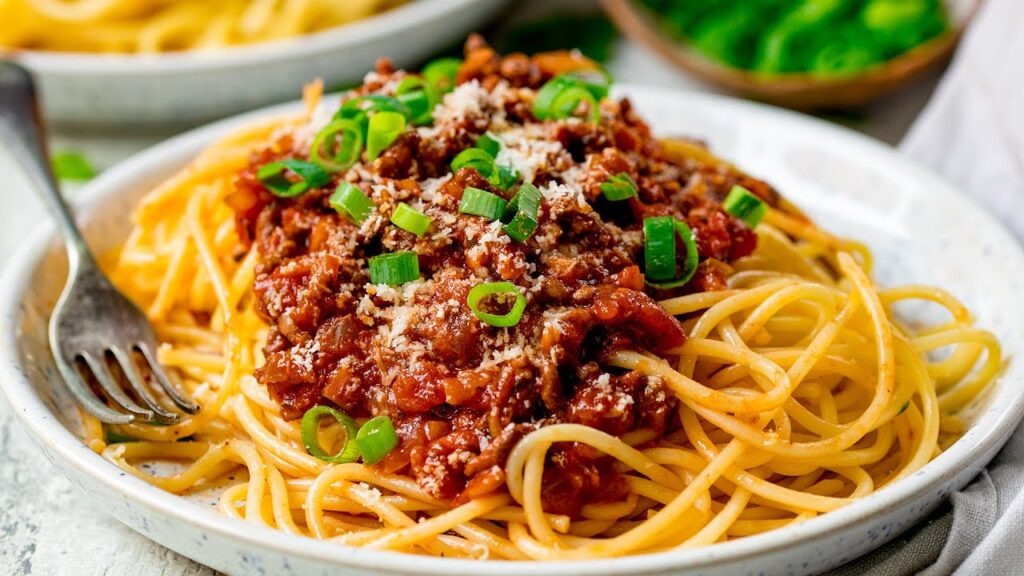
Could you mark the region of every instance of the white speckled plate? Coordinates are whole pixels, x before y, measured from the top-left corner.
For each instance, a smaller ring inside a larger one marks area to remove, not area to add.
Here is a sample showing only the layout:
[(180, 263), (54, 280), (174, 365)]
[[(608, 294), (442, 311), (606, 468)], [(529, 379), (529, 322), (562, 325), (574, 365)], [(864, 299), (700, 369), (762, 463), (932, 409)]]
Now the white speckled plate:
[[(951, 492), (965, 485), (998, 451), (1024, 412), (1024, 366), (1012, 360), (993, 388), (969, 410), (971, 427), (959, 442), (919, 472), (856, 503), (795, 526), (706, 548), (611, 560), (534, 564), (456, 561), (347, 548), (293, 536), (222, 517), (207, 506), (165, 493), (122, 472), (83, 446), (76, 436), (69, 397), (55, 377), (46, 343), (46, 318), (65, 276), (64, 257), (47, 228), (34, 235), (4, 274), (0, 300), (0, 371), (4, 393), (49, 459), (104, 509), (144, 535), (198, 561), (229, 573), (286, 575), (387, 574), (454, 576), (497, 576), (528, 572), (539, 575), (698, 574), (811, 574), (849, 560), (889, 540), (933, 509)], [(1024, 354), (1024, 298), (1024, 253), (1002, 226), (940, 180), (906, 161), (888, 148), (846, 130), (793, 113), (723, 98), (638, 87), (623, 88), (660, 135), (689, 135), (707, 140), (715, 151), (774, 184), (829, 229), (867, 241), (875, 251), (880, 283), (927, 282), (948, 288), (967, 303), (982, 326), (997, 333), (1011, 359)], [(166, 142), (115, 167), (89, 185), (82, 219), (93, 246), (100, 250), (114, 248), (127, 234), (129, 208), (140, 195), (181, 167), (207, 143), (255, 116), (249, 115), (212, 125)]]
[(412, 0), (407, 4), (366, 19), (308, 35), (214, 51), (140, 55), (98, 54), (27, 51), (15, 53), (13, 57), (34, 72), (41, 90), (44, 110), (49, 121), (73, 126), (137, 128), (141, 125), (193, 124), (294, 98), (302, 84), (321, 77), (329, 90), (347, 83), (358, 83), (379, 56), (392, 57), (399, 66), (410, 66), (453, 44), (481, 26), (509, 0)]

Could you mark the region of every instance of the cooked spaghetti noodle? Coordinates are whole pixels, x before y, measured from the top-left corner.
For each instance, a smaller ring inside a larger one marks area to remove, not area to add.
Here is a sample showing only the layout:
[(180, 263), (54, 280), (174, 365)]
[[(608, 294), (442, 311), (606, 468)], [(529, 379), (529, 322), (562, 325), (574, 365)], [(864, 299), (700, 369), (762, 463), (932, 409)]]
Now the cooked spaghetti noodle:
[[(147, 310), (163, 343), (159, 357), (203, 408), (199, 414), (169, 426), (126, 425), (114, 431), (135, 440), (108, 443), (99, 424), (85, 416), (88, 445), (128, 472), (177, 495), (223, 485), (219, 508), (224, 514), (288, 532), (349, 545), (453, 557), (534, 560), (597, 558), (709, 545), (778, 528), (826, 513), (888, 486), (924, 466), (960, 435), (964, 424), (955, 414), (991, 383), (1001, 365), (1000, 345), (990, 333), (974, 327), (968, 310), (946, 291), (922, 285), (879, 290), (868, 277), (869, 253), (860, 245), (831, 236), (777, 198), (756, 228), (756, 251), (715, 267), (724, 284), (664, 290), (659, 309), (679, 323), (685, 340), (654, 352), (662, 335), (606, 338), (595, 356), (602, 372), (589, 381), (560, 376), (580, 389), (602, 391), (638, 373), (673, 411), (662, 426), (638, 419), (624, 431), (580, 422), (579, 411), (548, 412), (546, 418), (517, 417), (527, 428), (495, 462), (502, 481), (473, 492), (469, 475), (454, 493), (442, 493), (431, 471), (404, 452), (402, 462), (330, 464), (308, 453), (299, 423), (281, 407), (296, 400), (258, 381), (274, 328), (257, 308), (254, 283), (269, 270), (260, 237), (246, 249), (237, 220), (239, 174), (264, 161), (268, 143), (306, 133), (317, 121), (315, 88), (307, 93), (308, 111), (248, 128), (209, 147), (185, 170), (146, 196), (136, 211), (134, 229), (110, 269), (116, 282)], [(547, 492), (574, 457), (601, 473), (594, 490), (584, 485), (555, 494), (578, 500), (576, 509), (557, 509)], [(678, 165), (700, 165), (714, 174), (739, 174), (694, 143), (663, 141), (660, 153)], [(924, 327), (899, 322), (892, 308), (908, 299), (934, 303), (949, 313), (946, 322)], [(459, 73), (463, 86), (444, 100), (447, 107), (470, 98), (488, 78), (471, 79), (472, 50)], [(184, 463), (174, 475), (155, 477), (137, 464), (153, 460)], [(339, 423), (320, 430), (324, 445), (339, 446), (346, 434)], [(435, 128), (420, 128), (426, 138), (444, 130), (445, 112), (437, 110)], [(606, 418), (618, 414), (616, 405), (604, 403), (598, 413)], [(387, 90), (386, 68), (377, 89)], [(448, 391), (446, 406), (460, 395)], [(435, 406), (429, 414), (452, 414)], [(560, 330), (572, 329), (564, 315)]]
[(169, 2), (165, 0), (0, 0), (0, 48), (74, 52), (127, 53), (152, 53), (187, 50), (208, 50), (304, 35), (366, 18), (400, 4), (400, 0), (184, 0)]

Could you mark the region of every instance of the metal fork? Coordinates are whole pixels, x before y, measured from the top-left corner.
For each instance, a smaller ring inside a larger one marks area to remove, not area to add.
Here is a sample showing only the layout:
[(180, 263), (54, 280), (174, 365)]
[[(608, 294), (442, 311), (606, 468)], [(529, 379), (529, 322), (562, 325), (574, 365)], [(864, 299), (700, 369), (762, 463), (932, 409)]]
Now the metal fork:
[[(59, 372), (73, 395), (87, 411), (103, 422), (111, 424), (126, 424), (138, 420), (149, 422), (172, 423), (178, 421), (179, 415), (162, 407), (147, 389), (144, 372), (148, 372), (170, 400), (181, 410), (190, 414), (198, 413), (198, 406), (179, 392), (156, 361), (155, 353), (157, 342), (154, 332), (143, 312), (117, 290), (98, 267), (59, 191), (49, 164), (31, 75), (19, 65), (0, 61), (0, 138), (12, 151), (57, 224), (64, 237), (68, 256), (68, 281), (49, 321), (49, 343)], [(115, 410), (93, 392), (86, 379), (89, 372), (107, 400), (125, 410)], [(127, 382), (131, 395), (122, 387), (121, 381)], [(124, 378), (114, 375), (119, 370)]]

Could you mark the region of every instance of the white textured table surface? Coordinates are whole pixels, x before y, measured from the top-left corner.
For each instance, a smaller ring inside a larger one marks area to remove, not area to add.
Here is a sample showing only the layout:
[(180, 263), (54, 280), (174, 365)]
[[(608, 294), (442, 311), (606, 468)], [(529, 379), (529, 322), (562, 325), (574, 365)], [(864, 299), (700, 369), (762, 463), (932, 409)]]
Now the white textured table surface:
[[(145, 539), (111, 518), (82, 497), (48, 462), (39, 457), (38, 451), (4, 401), (0, 399), (0, 575), (75, 576), (215, 576), (215, 572)], [(43, 211), (0, 142), (0, 232), (0, 266), (15, 252), (25, 232), (45, 219)], [(893, 144), (900, 139), (934, 87), (934, 75), (868, 109), (855, 128)], [(683, 76), (633, 44), (621, 40), (609, 68), (618, 80), (708, 91), (705, 87)], [(82, 152), (99, 167), (109, 166), (167, 135), (118, 136), (59, 134), (53, 140), (54, 149), (70, 148)], [(578, 0), (561, 0), (555, 4), (580, 4)], [(545, 0), (542, 9), (550, 9), (551, 0)], [(65, 191), (74, 201), (74, 189)], [(531, 0), (534, 8), (543, 2)]]

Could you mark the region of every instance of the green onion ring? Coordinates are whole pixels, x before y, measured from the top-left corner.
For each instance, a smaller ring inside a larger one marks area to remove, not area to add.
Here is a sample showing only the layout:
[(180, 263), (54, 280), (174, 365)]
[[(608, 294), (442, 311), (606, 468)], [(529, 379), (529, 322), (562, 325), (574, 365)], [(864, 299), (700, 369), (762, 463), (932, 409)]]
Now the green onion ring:
[[(362, 128), (357, 120), (350, 119), (333, 120), (317, 134), (312, 143), (310, 151), (310, 158), (326, 169), (333, 172), (340, 172), (347, 169), (357, 162), (362, 151), (363, 145), (363, 135)], [(340, 144), (336, 137), (341, 134)]]
[(699, 262), (699, 250), (696, 241), (695, 235), (691, 228), (684, 222), (680, 220), (674, 220), (674, 226), (675, 230), (682, 240), (686, 250), (686, 254), (681, 275), (676, 279), (664, 282), (647, 282), (647, 284), (655, 288), (666, 290), (676, 288), (684, 285), (691, 280), (697, 269)]
[[(300, 428), (302, 441), (309, 454), (323, 461), (338, 464), (353, 462), (359, 458), (360, 453), (356, 442), (357, 432), (356, 422), (346, 414), (336, 409), (326, 406), (318, 405), (306, 411), (301, 420)], [(319, 424), (321, 419), (328, 416), (333, 418), (344, 428), (346, 436), (345, 443), (339, 453), (333, 456), (329, 455), (322, 447), (319, 440)]]
[(391, 420), (387, 415), (379, 415), (365, 422), (356, 435), (355, 441), (362, 456), (363, 462), (371, 465), (380, 461), (398, 445), (399, 440)]
[[(506, 281), (479, 284), (473, 287), (467, 295), (467, 304), (476, 317), (484, 323), (497, 327), (511, 327), (519, 323), (526, 306), (526, 297), (513, 283)], [(507, 314), (498, 315), (486, 312), (480, 309), (480, 305), (483, 299), (493, 295), (515, 295), (515, 301)]]

